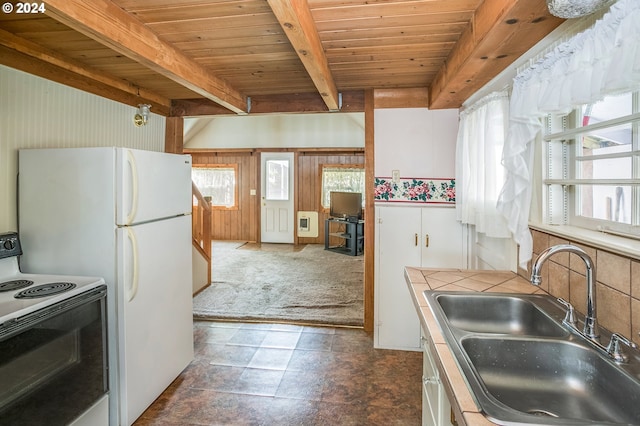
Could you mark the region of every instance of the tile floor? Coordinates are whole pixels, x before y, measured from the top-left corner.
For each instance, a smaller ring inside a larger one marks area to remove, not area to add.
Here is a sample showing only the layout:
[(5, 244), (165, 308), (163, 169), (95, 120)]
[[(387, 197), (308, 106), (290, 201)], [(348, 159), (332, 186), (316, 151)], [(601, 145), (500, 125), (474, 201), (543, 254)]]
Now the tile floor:
[(185, 370), (136, 422), (134, 426), (161, 425), (400, 425), (405, 426), (420, 425), (421, 413), (421, 396), (422, 354), (418, 352), (379, 350), (373, 349), (372, 336), (359, 329), (316, 327), (292, 325), (201, 322), (194, 322), (195, 359)]

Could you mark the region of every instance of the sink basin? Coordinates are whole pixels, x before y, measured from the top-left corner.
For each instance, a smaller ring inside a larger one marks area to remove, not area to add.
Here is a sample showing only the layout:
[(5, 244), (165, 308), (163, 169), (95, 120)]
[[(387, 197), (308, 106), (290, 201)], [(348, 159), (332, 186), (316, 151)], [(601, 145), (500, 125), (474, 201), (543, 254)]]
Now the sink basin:
[[(614, 362), (600, 346), (588, 340), (562, 323), (566, 311), (554, 298), (544, 295), (519, 295), (500, 293), (425, 291), (424, 295), (462, 372), (479, 408), (492, 422), (502, 425), (542, 424), (547, 425), (640, 425), (640, 352), (625, 348), (630, 362), (622, 364)], [(601, 327), (601, 342), (609, 342), (610, 333)], [(579, 321), (583, 322), (583, 316), (577, 315)]]
[(561, 325), (546, 314), (532, 302), (519, 297), (487, 295), (479, 294), (442, 294), (435, 298), (451, 326), (463, 330), (480, 333), (544, 336), (563, 336), (568, 333)]
[[(611, 361), (591, 349), (574, 343), (561, 341), (488, 339), (471, 337), (462, 340), (462, 346), (477, 374), (492, 398), (512, 409), (527, 415), (550, 419), (554, 418), (570, 419), (594, 422), (598, 424), (640, 424), (640, 395), (637, 381), (617, 368)], [(495, 416), (509, 417), (511, 413), (506, 413), (496, 410)]]

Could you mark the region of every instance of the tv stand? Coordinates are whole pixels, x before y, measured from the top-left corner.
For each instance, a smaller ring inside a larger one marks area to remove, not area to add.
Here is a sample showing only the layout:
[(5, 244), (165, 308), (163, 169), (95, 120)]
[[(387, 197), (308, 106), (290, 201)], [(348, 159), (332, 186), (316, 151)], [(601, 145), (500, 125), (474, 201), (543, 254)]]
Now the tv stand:
[[(339, 253), (355, 256), (363, 253), (364, 245), (364, 220), (352, 221), (336, 218), (328, 218), (325, 222), (325, 249)], [(330, 237), (337, 237), (343, 240), (341, 245), (330, 246)]]

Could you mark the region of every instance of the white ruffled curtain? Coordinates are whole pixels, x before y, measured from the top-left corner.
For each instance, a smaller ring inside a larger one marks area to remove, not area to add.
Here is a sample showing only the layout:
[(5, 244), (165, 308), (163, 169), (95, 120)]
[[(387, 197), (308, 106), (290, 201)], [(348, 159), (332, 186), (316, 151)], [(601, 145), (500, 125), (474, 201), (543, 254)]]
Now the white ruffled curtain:
[(511, 97), (509, 134), (503, 154), (503, 163), (507, 171), (507, 178), (498, 200), (498, 209), (506, 219), (515, 241), (520, 245), (519, 265), (525, 269), (532, 255), (532, 239), (528, 225), (532, 186), (533, 141), (540, 136), (542, 125), (541, 118), (550, 113), (567, 113), (580, 104), (593, 103), (608, 95), (632, 91), (640, 89), (640, 0), (618, 0), (607, 13), (590, 28), (559, 45), (543, 58), (516, 76)]
[(500, 163), (508, 127), (509, 109), (509, 99), (507, 91), (488, 95), (470, 107), (461, 112), (456, 147), (456, 209), (457, 219), (463, 223), (475, 225), (477, 232), (496, 238), (507, 238), (511, 237), (505, 221), (496, 208), (499, 192), (504, 183), (504, 169)]

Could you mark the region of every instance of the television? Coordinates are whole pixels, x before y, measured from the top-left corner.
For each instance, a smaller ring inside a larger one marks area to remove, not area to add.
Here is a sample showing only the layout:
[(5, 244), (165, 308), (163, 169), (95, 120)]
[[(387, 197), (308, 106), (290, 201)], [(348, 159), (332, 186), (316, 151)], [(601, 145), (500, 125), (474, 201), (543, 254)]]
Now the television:
[(350, 192), (330, 191), (330, 216), (333, 218), (337, 218), (355, 221), (362, 219), (362, 194), (357, 192)]

